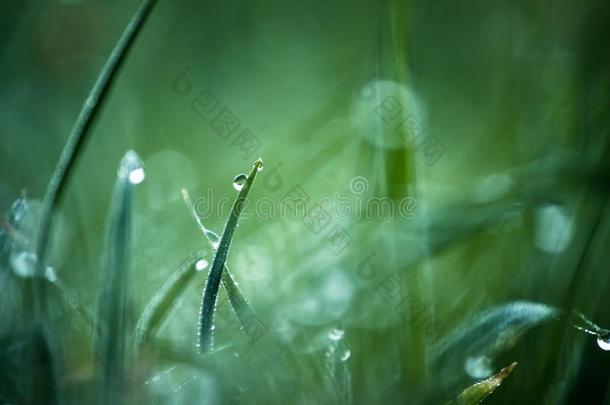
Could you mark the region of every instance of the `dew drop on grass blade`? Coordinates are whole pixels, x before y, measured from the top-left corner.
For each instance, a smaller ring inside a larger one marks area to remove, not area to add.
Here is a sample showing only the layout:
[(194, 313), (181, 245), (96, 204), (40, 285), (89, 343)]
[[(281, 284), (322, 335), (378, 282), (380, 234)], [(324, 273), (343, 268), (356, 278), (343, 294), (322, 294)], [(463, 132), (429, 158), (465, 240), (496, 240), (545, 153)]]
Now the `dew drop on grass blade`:
[(262, 160), (258, 159), (254, 164), (239, 194), (234, 203), (220, 240), (220, 244), (215, 256), (205, 284), (199, 319), (198, 332), (198, 348), (200, 353), (206, 353), (212, 350), (213, 344), (213, 318), (216, 305), (218, 291), (221, 278), (231, 243), (233, 234), (238, 223), (240, 215), (251, 187), (258, 171), (262, 170), (263, 166)]
[[(126, 321), (128, 317), (127, 309), (129, 297), (129, 258), (131, 246), (132, 197), (133, 187), (140, 181), (134, 181), (134, 173), (142, 173), (142, 164), (137, 154), (132, 151), (128, 151), (121, 161), (112, 199), (106, 245), (102, 262), (101, 280), (98, 301), (98, 309), (95, 328), (96, 340), (97, 371), (100, 379), (100, 402), (105, 403), (116, 403), (121, 401), (120, 395), (121, 385), (124, 381), (127, 328)], [(138, 174), (135, 180), (139, 180), (142, 175)]]
[[(448, 375), (457, 376), (467, 369), (470, 360), (477, 359), (477, 363), (485, 364), (495, 359), (498, 355), (514, 346), (521, 336), (532, 328), (546, 321), (558, 318), (561, 313), (559, 309), (539, 303), (524, 301), (515, 301), (483, 312), (465, 323), (443, 340), (433, 349), (435, 367)], [(490, 375), (472, 375), (476, 378), (484, 378)]]
[(510, 374), (517, 365), (517, 362), (513, 362), (512, 364), (504, 368), (494, 375), (482, 381), (476, 383), (467, 388), (459, 394), (455, 401), (448, 404), (467, 405), (475, 405), (479, 404), (495, 391)]
[[(221, 277), (221, 281), (227, 293), (231, 308), (241, 325), (241, 329), (248, 334), (248, 329), (251, 324), (253, 319), (257, 319), (256, 314), (243, 295), (237, 286), (228, 268), (225, 263)], [(214, 252), (218, 249), (220, 238), (216, 233), (205, 227), (195, 209), (193, 205), (187, 190), (183, 189), (182, 192), (184, 201), (203, 234), (207, 240), (209, 245)]]
[(351, 352), (350, 346), (345, 336), (345, 331), (341, 329), (335, 328), (328, 333), (328, 338), (329, 342), (324, 354), (324, 366), (325, 378), (331, 398), (333, 398), (333, 403), (348, 405), (353, 402), (352, 391), (351, 368), (350, 360)]
[(233, 185), (234, 189), (238, 191), (241, 191), (242, 188), (247, 179), (247, 175), (245, 174), (239, 174), (234, 178)]
[(579, 324), (572, 324), (575, 328), (588, 334), (595, 336), (599, 348), (605, 351), (610, 351), (610, 330), (602, 328), (590, 320), (583, 314), (577, 311), (573, 311), (573, 315), (574, 315), (584, 322), (585, 326), (577, 325)]

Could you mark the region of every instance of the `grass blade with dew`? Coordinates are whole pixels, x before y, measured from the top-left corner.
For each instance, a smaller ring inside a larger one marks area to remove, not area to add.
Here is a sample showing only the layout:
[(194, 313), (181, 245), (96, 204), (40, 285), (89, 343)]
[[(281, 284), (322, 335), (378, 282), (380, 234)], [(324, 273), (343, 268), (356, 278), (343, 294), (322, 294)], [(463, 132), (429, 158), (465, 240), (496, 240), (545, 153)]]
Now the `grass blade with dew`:
[[(80, 151), (84, 144), (87, 136), (104, 100), (108, 94), (110, 89), (134, 42), (151, 12), (158, 0), (144, 0), (126, 27), (98, 76), (96, 81), (83, 105), (65, 144), (45, 192), (43, 213), (41, 218), (36, 251), (37, 261), (37, 273), (42, 274), (45, 269), (45, 264), (53, 218), (53, 214), (61, 198), (68, 180)], [(42, 315), (46, 300), (44, 283), (36, 280), (34, 285), (35, 315), (38, 320)]]
[(96, 335), (96, 342), (95, 347), (97, 359), (96, 370), (101, 381), (100, 392), (100, 403), (114, 403), (121, 402), (120, 389), (124, 380), (127, 327), (127, 307), (129, 296), (128, 287), (132, 205), (132, 195), (133, 187), (144, 179), (144, 173), (140, 159), (134, 151), (128, 151), (121, 161), (115, 186), (110, 214), (107, 238), (107, 244), (102, 263), (101, 284), (98, 299), (98, 310), (95, 329)]
[[(25, 194), (15, 201), (6, 217), (2, 219), (2, 225), (0, 229), (0, 268), (12, 268), (14, 274), (20, 278), (30, 280), (36, 276), (36, 255), (30, 250), (34, 248), (33, 243), (36, 238), (38, 211), (26, 198)], [(43, 273), (44, 279), (55, 287), (57, 293), (67, 306), (78, 314), (80, 319), (91, 331), (93, 324), (92, 318), (78, 298), (77, 294), (64, 283), (52, 267), (46, 266)]]
[(438, 367), (452, 374), (456, 374), (458, 369), (465, 370), (473, 378), (485, 378), (491, 375), (491, 361), (514, 345), (523, 334), (532, 328), (546, 321), (558, 318), (561, 313), (559, 309), (539, 303), (524, 301), (515, 301), (483, 312), (467, 322), (446, 338), (439, 342), (435, 349), (435, 362)]
[(6, 215), (1, 218), (0, 233), (0, 268), (3, 268), (6, 261), (8, 261), (13, 246), (24, 238), (19, 229), (19, 225), (21, 221), (26, 214), (28, 209), (28, 203), (25, 195), (24, 195), (13, 202), (9, 211)]
[[(250, 327), (252, 319), (257, 319), (254, 311), (238, 288), (228, 268), (225, 263), (221, 277), (221, 281), (227, 293), (230, 305), (240, 324), (243, 331), (247, 333), (249, 327)], [(220, 239), (216, 233), (205, 227), (198, 215), (187, 190), (182, 189), (183, 198), (192, 215), (207, 241), (212, 251), (217, 251)]]
[(596, 324), (587, 318), (585, 315), (578, 311), (572, 311), (573, 316), (577, 317), (581, 321), (585, 324), (583, 325), (573, 324), (573, 327), (585, 333), (595, 336), (597, 339), (597, 343), (600, 348), (605, 351), (610, 351), (610, 330), (601, 327)]
[[(39, 227), (38, 237), (36, 245), (36, 273), (42, 275), (45, 270), (45, 264), (53, 221), (53, 215), (61, 198), (77, 158), (103, 101), (107, 95), (137, 36), (158, 0), (145, 0), (136, 12), (122, 34), (101, 71), (87, 98), (84, 103), (64, 146), (58, 161), (52, 174), (44, 196), (44, 207)], [(33, 312), (33, 320), (42, 328), (48, 329), (45, 312), (47, 307), (46, 286), (41, 276), (33, 279), (31, 291), (34, 305)], [(48, 403), (54, 403), (58, 401), (50, 392), (46, 399)], [(46, 381), (54, 381), (57, 377), (50, 375)]]
[(500, 354), (504, 353), (516, 345), (522, 336), (531, 329), (550, 320), (559, 319), (562, 314), (562, 310), (544, 304), (526, 301), (514, 301), (482, 312), (464, 323), (453, 332), (441, 340), (432, 348), (431, 359), (432, 372), (437, 375), (437, 384), (434, 390), (428, 393), (434, 403), (439, 403), (438, 395), (443, 392), (450, 392), (463, 386), (473, 379), (482, 379), (490, 377), (493, 373), (493, 363)]
[(141, 315), (136, 325), (134, 338), (134, 342), (136, 349), (153, 338), (175, 302), (183, 292), (193, 279), (197, 271), (203, 270), (207, 265), (204, 252), (199, 251), (192, 254), (181, 262), (177, 269), (170, 276), (164, 284), (150, 300)]
[(345, 336), (345, 331), (338, 328), (334, 328), (328, 334), (329, 343), (324, 354), (324, 362), (325, 380), (327, 384), (329, 393), (333, 399), (333, 403), (348, 405), (353, 402), (352, 383), (350, 362), (351, 352), (350, 346)]
[(213, 344), (213, 319), (221, 277), (228, 254), (232, 239), (233, 234), (237, 225), (251, 187), (255, 179), (257, 172), (263, 168), (263, 162), (259, 158), (254, 164), (252, 170), (243, 184), (238, 196), (234, 203), (220, 240), (204, 289), (199, 319), (198, 332), (198, 349), (200, 353), (206, 353), (212, 350)]
[(459, 394), (455, 401), (450, 402), (446, 405), (456, 404), (457, 405), (475, 405), (479, 404), (495, 391), (510, 374), (517, 365), (517, 362), (513, 362), (512, 364), (502, 369), (496, 374), (482, 381), (477, 382), (464, 390)]

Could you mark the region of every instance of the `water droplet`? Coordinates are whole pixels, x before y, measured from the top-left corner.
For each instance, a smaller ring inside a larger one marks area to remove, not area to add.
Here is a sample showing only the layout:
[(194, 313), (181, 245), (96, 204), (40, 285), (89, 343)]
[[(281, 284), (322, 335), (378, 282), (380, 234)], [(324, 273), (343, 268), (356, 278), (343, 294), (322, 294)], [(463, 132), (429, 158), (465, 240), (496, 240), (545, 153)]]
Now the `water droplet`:
[(120, 167), (118, 173), (121, 178), (126, 178), (131, 183), (135, 185), (140, 183), (144, 180), (145, 174), (142, 162), (139, 156), (133, 151), (131, 150), (126, 153), (121, 161)]
[(260, 158), (258, 158), (256, 162), (255, 160), (255, 164), (257, 167), (257, 171), (262, 171), (264, 167), (264, 164), (262, 159)]
[(471, 356), (466, 359), (464, 368), (466, 372), (471, 378), (476, 379), (483, 379), (489, 377), (493, 372), (491, 365), (491, 358), (484, 356)]
[(549, 205), (537, 210), (535, 220), (536, 227), (535, 234), (535, 243), (538, 248), (548, 253), (558, 253), (564, 250), (570, 243), (572, 238), (574, 225), (572, 217), (567, 213), (565, 208), (557, 205)]
[[(11, 253), (10, 261), (11, 267), (14, 273), (19, 276), (25, 278), (35, 277), (37, 257), (34, 253), (26, 251), (19, 251)], [(47, 266), (44, 271), (44, 276), (49, 282), (53, 283), (57, 282), (58, 278), (54, 268), (50, 266)]]
[(208, 267), (209, 263), (206, 259), (201, 259), (196, 262), (195, 267), (197, 271), (201, 271)]
[(350, 349), (346, 349), (344, 353), (343, 353), (341, 357), (341, 361), (347, 361), (351, 356), (351, 351)]
[(219, 246), (220, 242), (220, 237), (214, 232), (210, 230), (206, 229), (204, 231), (205, 234), (208, 238), (214, 250), (217, 250)]
[(345, 332), (342, 330), (337, 328), (333, 328), (328, 334), (328, 338), (331, 340), (336, 341), (338, 341), (343, 338)]
[(145, 178), (145, 173), (143, 168), (141, 167), (140, 167), (130, 171), (128, 177), (130, 182), (135, 185), (140, 184)]
[(20, 251), (12, 254), (10, 258), (11, 267), (14, 273), (19, 276), (26, 278), (33, 277), (35, 271), (36, 261), (37, 259), (35, 254), (30, 252), (24, 251)]
[(245, 174), (240, 174), (235, 177), (233, 182), (233, 186), (237, 191), (241, 191), (247, 179), (247, 175)]
[(604, 336), (606, 337), (599, 336), (597, 339), (597, 343), (600, 348), (605, 351), (610, 351), (610, 336)]
[(56, 273), (53, 267), (47, 266), (45, 270), (45, 277), (49, 282), (53, 283), (57, 282), (58, 278)]

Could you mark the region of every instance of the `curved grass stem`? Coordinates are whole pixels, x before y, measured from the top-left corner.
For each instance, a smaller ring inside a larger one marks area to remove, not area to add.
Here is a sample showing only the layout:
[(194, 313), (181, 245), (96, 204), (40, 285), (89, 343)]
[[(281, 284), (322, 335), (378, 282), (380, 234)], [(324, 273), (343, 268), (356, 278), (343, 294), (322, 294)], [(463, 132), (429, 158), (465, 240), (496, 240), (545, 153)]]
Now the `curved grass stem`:
[(196, 273), (195, 267), (196, 263), (204, 257), (203, 252), (195, 252), (182, 261), (175, 272), (170, 276), (164, 284), (147, 304), (136, 325), (134, 337), (134, 342), (137, 350), (143, 344), (149, 341), (155, 334), (168, 314), (174, 303), (190, 283)]
[(232, 209), (226, 224), (207, 279), (203, 294), (198, 327), (198, 348), (200, 353), (206, 353), (212, 350), (213, 344), (213, 319), (221, 276), (223, 272), (234, 232), (237, 225), (251, 187), (258, 171), (262, 169), (264, 163), (259, 158), (254, 164), (250, 173), (233, 205)]
[[(257, 319), (254, 311), (245, 298), (239, 289), (225, 263), (221, 276), (221, 281), (227, 293), (230, 305), (232, 310), (239, 322), (243, 331), (246, 333), (252, 319)], [(211, 250), (214, 251), (219, 247), (215, 245), (221, 239), (215, 232), (205, 227), (195, 209), (187, 190), (183, 188), (182, 192), (184, 201), (190, 211), (198, 226), (206, 239)]]
[[(157, 0), (144, 0), (128, 24), (118, 41), (101, 71), (84, 104), (67, 139), (46, 190), (44, 198), (44, 207), (39, 230), (36, 253), (38, 258), (36, 272), (43, 275), (53, 220), (53, 214), (63, 194), (73, 168), (103, 101), (106, 97), (138, 34), (141, 30)], [(34, 284), (35, 318), (40, 321), (46, 303), (44, 284), (39, 276)]]

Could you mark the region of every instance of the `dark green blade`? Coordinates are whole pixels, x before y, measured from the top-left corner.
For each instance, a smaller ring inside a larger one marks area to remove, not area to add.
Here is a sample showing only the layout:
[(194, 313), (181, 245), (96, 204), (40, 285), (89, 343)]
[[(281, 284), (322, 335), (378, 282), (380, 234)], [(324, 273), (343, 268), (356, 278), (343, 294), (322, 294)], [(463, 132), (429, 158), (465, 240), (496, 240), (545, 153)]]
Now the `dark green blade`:
[(261, 159), (257, 159), (234, 204), (224, 230), (208, 276), (204, 290), (199, 320), (198, 337), (198, 348), (200, 353), (206, 353), (212, 350), (213, 344), (213, 318), (216, 305), (218, 290), (221, 279), (222, 271), (225, 265), (233, 235), (248, 194), (258, 171), (262, 169), (263, 163)]

